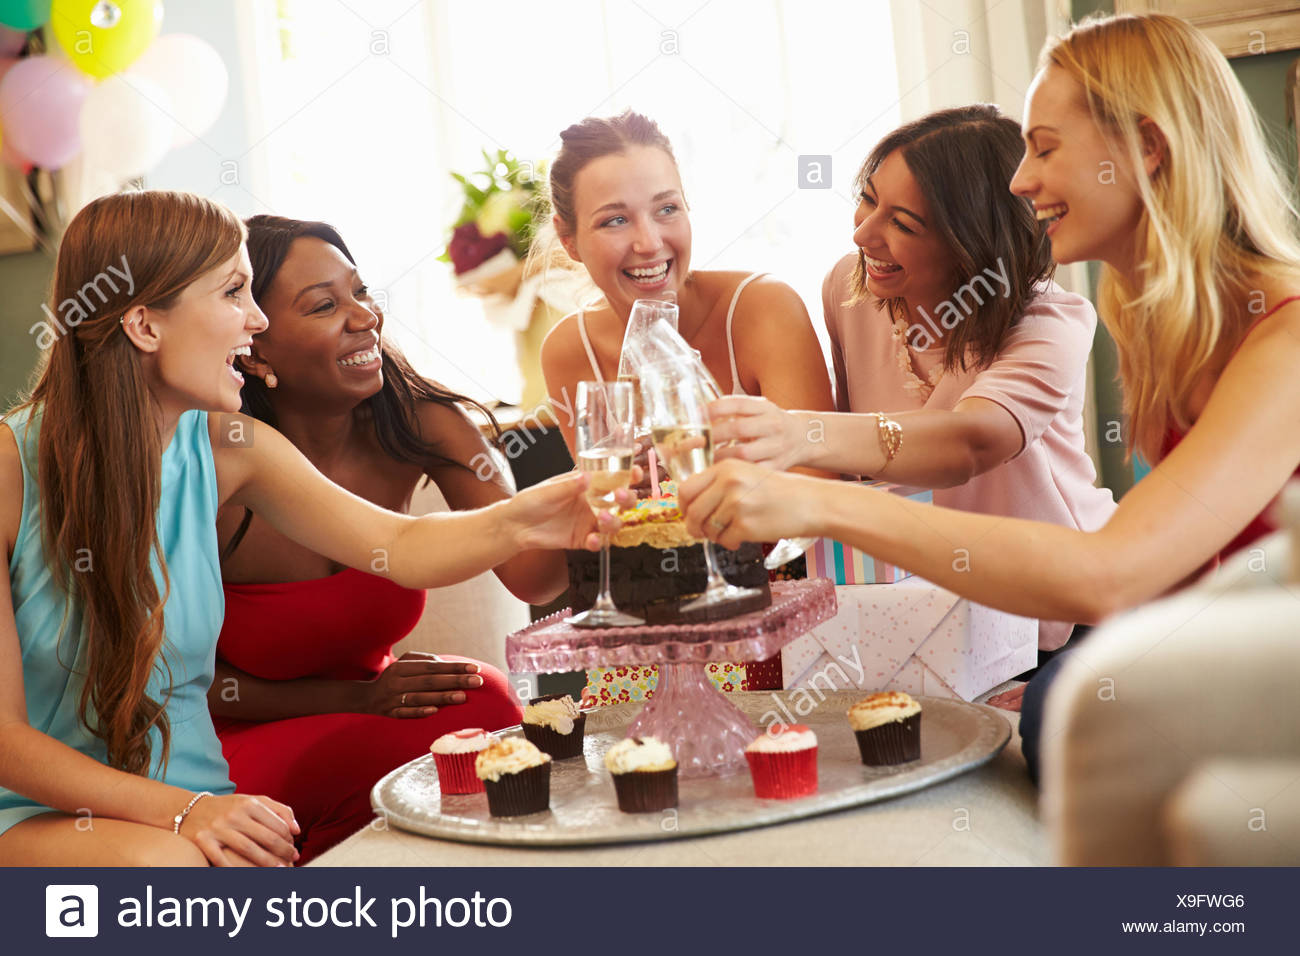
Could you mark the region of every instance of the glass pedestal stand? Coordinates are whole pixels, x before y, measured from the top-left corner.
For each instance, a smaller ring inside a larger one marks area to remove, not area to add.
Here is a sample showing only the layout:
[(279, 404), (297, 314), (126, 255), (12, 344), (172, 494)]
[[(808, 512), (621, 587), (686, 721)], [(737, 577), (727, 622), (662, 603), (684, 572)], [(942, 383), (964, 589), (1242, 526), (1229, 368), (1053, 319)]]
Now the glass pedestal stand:
[(725, 620), (700, 624), (581, 629), (567, 625), (568, 609), (539, 621), (506, 638), (506, 659), (510, 670), (522, 673), (565, 672), (598, 666), (659, 665), (657, 688), (629, 729), (629, 736), (656, 736), (672, 747), (682, 777), (722, 776), (745, 769), (743, 750), (759, 731), (708, 679), (706, 665), (713, 662), (746, 662), (767, 659), (791, 641), (834, 616), (836, 604), (833, 584), (824, 579), (772, 583), (772, 603), (768, 608)]

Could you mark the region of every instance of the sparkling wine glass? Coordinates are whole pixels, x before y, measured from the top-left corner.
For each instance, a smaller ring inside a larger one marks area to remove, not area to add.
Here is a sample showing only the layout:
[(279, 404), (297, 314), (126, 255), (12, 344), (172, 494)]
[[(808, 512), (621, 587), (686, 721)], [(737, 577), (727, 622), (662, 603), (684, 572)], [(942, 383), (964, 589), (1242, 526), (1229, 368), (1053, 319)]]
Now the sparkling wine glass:
[[(577, 425), (576, 432), (579, 469), (590, 477), (585, 497), (596, 516), (617, 511), (617, 491), (630, 486), (633, 466), (634, 390), (630, 383), (580, 382), (577, 387)], [(588, 610), (569, 619), (569, 624), (578, 627), (612, 627), (644, 625), (643, 619), (619, 611), (614, 604), (610, 590), (610, 537), (602, 532), (600, 559), (600, 590), (594, 605)]]
[(679, 315), (674, 293), (665, 293), (673, 296), (673, 301), (654, 299), (639, 299), (634, 301), (625, 332), (619, 360), (618, 380), (632, 383), (636, 408), (636, 428), (635, 439), (641, 449), (635, 461), (645, 469), (644, 481), (648, 484), (652, 496), (658, 496), (657, 469), (648, 459), (654, 454), (650, 433), (650, 425), (639, 396), (638, 371), (642, 365), (657, 361), (667, 361), (673, 357), (678, 341), (682, 347), (688, 348), (676, 333)]
[[(652, 437), (659, 456), (673, 479), (679, 483), (707, 469), (713, 462), (711, 423), (707, 409), (710, 398), (709, 391), (692, 365), (678, 361), (646, 364), (639, 369), (642, 396), (651, 424)], [(700, 597), (682, 606), (681, 610), (688, 612), (759, 596), (762, 592), (756, 589), (735, 587), (725, 580), (719, 571), (713, 541), (705, 540), (704, 549), (708, 578), (706, 589)]]

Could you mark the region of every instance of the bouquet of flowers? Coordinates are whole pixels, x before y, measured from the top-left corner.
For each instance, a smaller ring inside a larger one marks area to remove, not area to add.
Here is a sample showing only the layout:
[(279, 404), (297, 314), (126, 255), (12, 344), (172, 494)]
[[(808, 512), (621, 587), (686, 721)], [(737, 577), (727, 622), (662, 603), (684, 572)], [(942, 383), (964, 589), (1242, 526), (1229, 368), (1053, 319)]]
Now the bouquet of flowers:
[(485, 168), (467, 175), (452, 172), (451, 176), (461, 185), (465, 198), (445, 251), (439, 260), (451, 263), (458, 280), (469, 282), (512, 271), (526, 256), (544, 215), (541, 185), (544, 172), (532, 163), (518, 160), (506, 150), (498, 150), (495, 156), (484, 149)]

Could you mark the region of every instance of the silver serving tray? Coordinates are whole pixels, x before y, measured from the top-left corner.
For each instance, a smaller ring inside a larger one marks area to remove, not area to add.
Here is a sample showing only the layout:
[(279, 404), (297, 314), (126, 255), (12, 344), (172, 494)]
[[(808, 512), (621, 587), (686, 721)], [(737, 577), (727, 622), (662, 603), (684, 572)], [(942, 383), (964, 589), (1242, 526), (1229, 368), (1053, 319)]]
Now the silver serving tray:
[[(371, 791), (372, 806), (391, 825), (414, 833), (462, 842), (510, 845), (562, 846), (665, 840), (765, 826), (875, 802), (926, 788), (985, 764), (998, 754), (1010, 738), (1010, 725), (995, 709), (954, 699), (922, 697), (922, 753), (919, 761), (895, 767), (864, 767), (846, 716), (849, 706), (864, 695), (860, 690), (823, 694), (815, 690), (734, 693), (727, 696), (760, 726), (770, 722), (779, 698), (794, 718), (816, 731), (819, 743), (819, 793), (809, 797), (783, 801), (755, 799), (748, 772), (723, 777), (679, 780), (679, 806), (673, 810), (629, 815), (618, 810), (611, 778), (603, 764), (604, 753), (621, 738), (643, 704), (619, 704), (588, 711), (584, 756), (552, 763), (550, 811), (511, 818), (491, 818), (484, 794), (441, 797), (432, 756), (421, 757), (384, 776)], [(796, 703), (806, 708), (823, 698), (810, 713), (799, 715)], [(518, 734), (512, 727), (501, 734)]]

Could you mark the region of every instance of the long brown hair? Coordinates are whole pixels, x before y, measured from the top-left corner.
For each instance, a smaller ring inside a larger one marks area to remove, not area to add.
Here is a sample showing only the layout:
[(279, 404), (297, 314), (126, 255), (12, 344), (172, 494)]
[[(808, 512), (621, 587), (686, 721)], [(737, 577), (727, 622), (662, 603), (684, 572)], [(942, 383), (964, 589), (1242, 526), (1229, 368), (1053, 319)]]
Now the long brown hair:
[[(898, 150), (928, 202), (934, 227), (957, 259), (954, 290), (969, 287), (980, 306), (968, 311), (964, 295), (960, 302), (969, 317), (955, 326), (946, 341), (944, 366), (948, 371), (964, 370), (970, 357), (979, 368), (992, 362), (1033, 296), (1035, 285), (1051, 277), (1055, 268), (1048, 239), (1029, 202), (1009, 192), (1009, 185), (1024, 153), (1019, 124), (988, 103), (937, 111), (897, 128), (876, 145), (861, 167), (856, 182), (859, 193), (889, 155)], [(986, 268), (1007, 279), (1009, 292), (989, 295), (986, 302), (973, 285), (982, 280)], [(850, 281), (855, 302), (866, 296), (865, 269), (860, 252), (858, 266)], [(903, 299), (891, 299), (883, 301), (892, 318), (906, 313)]]
[[(496, 438), (501, 431), (489, 408), (420, 375), (387, 337), (381, 339), (382, 388), (362, 403), (369, 415), (377, 440), (384, 452), (394, 460), (427, 468), (435, 464), (451, 464), (469, 469), (468, 463), (449, 459), (439, 452), (435, 443), (421, 433), (417, 412), (419, 402), (430, 401), (446, 406), (459, 405), (476, 409), (487, 417)], [(246, 220), (248, 249), (253, 272), (251, 291), (254, 299), (261, 307), (273, 281), (288, 255), (294, 241), (300, 238), (318, 238), (336, 247), (354, 267), (357, 263), (339, 232), (328, 223), (261, 214)], [(269, 392), (262, 378), (248, 373), (241, 394), (244, 413), (278, 428)], [(236, 550), (251, 523), (252, 512), (246, 509), (242, 522), (221, 554), (223, 562)]]
[[(37, 474), (43, 518), (43, 542), (53, 577), (83, 612), (85, 671), (78, 717), (107, 746), (107, 764), (130, 773), (147, 774), (152, 760), (151, 729), (160, 731), (164, 766), (171, 746), (165, 703), (149, 697), (147, 684), (160, 662), (165, 637), (163, 613), (169, 582), (155, 524), (160, 496), (162, 451), (155, 398), (150, 391), (139, 352), (123, 331), (119, 320), (136, 305), (165, 311), (192, 281), (238, 254), (244, 227), (229, 209), (197, 196), (180, 192), (150, 191), (105, 196), (90, 203), (69, 223), (57, 255), (49, 309), (68, 318), (66, 326), (43, 355), (38, 382), (25, 405), (41, 415)], [(161, 591), (150, 562), (155, 556), (163, 574)], [(109, 272), (109, 265), (130, 273), (129, 283)]]

